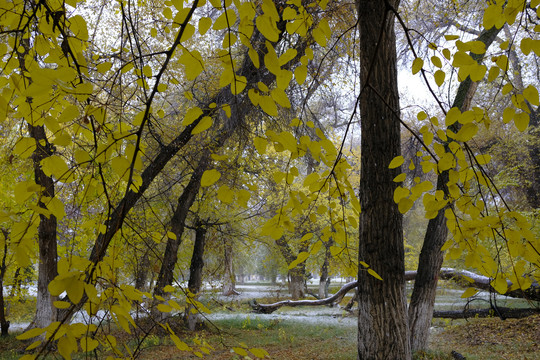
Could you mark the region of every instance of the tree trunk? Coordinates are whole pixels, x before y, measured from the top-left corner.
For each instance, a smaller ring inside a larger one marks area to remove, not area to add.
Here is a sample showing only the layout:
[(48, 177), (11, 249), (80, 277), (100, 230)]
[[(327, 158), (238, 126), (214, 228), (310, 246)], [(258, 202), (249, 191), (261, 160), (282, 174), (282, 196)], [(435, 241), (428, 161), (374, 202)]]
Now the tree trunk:
[(324, 242), (325, 248), (325, 256), (324, 261), (321, 267), (321, 272), (319, 284), (319, 298), (324, 298), (328, 297), (328, 291), (330, 282), (330, 278), (328, 275), (329, 262), (331, 255), (330, 250), (330, 246), (334, 245), (331, 239), (327, 242)]
[(185, 226), (185, 222), (190, 208), (194, 202), (199, 190), (201, 177), (208, 166), (209, 156), (209, 151), (206, 151), (201, 158), (198, 165), (178, 201), (177, 206), (171, 220), (171, 231), (177, 238), (168, 237), (166, 248), (163, 257), (162, 264), (154, 290), (154, 294), (160, 296), (165, 296), (163, 289), (164, 287), (172, 284), (174, 277), (174, 269), (176, 265), (178, 254), (178, 249), (181, 243)]
[[(426, 232), (423, 246), (420, 254), (419, 261), (418, 271), (416, 275), (408, 313), (410, 326), (411, 346), (413, 352), (426, 349), (435, 301), (438, 277), (439, 271), (442, 265), (444, 258), (443, 253), (441, 249), (447, 239), (448, 229), (446, 225), (445, 208), (438, 211), (437, 216), (429, 221)], [(437, 182), (437, 190), (441, 190), (446, 187), (448, 180), (448, 172), (439, 175)]]
[(8, 249), (8, 238), (9, 234), (6, 230), (2, 229), (2, 235), (4, 238), (4, 246), (2, 258), (2, 262), (0, 266), (0, 310), (0, 327), (1, 331), (0, 336), (4, 337), (8, 335), (8, 331), (10, 323), (7, 320), (5, 310), (4, 297), (3, 290), (4, 292), (4, 287), (3, 283), (6, 271), (6, 261)]
[(291, 295), (291, 299), (296, 300), (305, 297), (306, 290), (305, 281), (305, 269), (302, 263), (289, 271), (289, 292)]
[[(26, 330), (38, 327), (42, 328), (47, 326), (58, 319), (58, 313), (53, 304), (54, 299), (50, 294), (48, 290), (48, 284), (57, 276), (57, 220), (55, 216), (51, 214), (47, 216), (40, 214), (40, 220), (38, 228), (38, 237), (39, 255), (36, 312), (33, 320)], [(54, 148), (48, 139), (43, 125), (35, 126), (28, 122), (27, 127), (30, 137), (36, 140), (36, 148), (32, 156), (35, 181), (42, 189), (39, 195), (38, 206), (48, 212), (46, 205), (42, 202), (43, 197), (54, 198), (55, 194), (54, 182), (52, 178), (44, 173), (41, 167), (41, 161), (50, 156), (54, 153)], [(27, 73), (26, 58), (31, 47), (30, 43), (30, 39), (25, 39), (20, 41), (24, 52), (18, 55), (19, 64), (21, 72)], [(24, 76), (30, 85), (32, 82), (32, 78)], [(32, 98), (28, 97), (27, 102), (32, 104)]]
[[(27, 330), (35, 327), (42, 328), (46, 327), (51, 323), (58, 320), (58, 314), (57, 309), (52, 305), (56, 298), (51, 296), (48, 289), (48, 284), (57, 276), (57, 220), (55, 216), (51, 214), (50, 216), (40, 215), (40, 222), (38, 228), (39, 257), (36, 313), (34, 318)], [(54, 183), (52, 178), (45, 175), (41, 168), (41, 161), (51, 155), (54, 151), (52, 146), (48, 141), (43, 126), (36, 126), (28, 125), (30, 134), (36, 141), (37, 147), (34, 153), (33, 158), (34, 172), (36, 183), (42, 187), (41, 197), (53, 198), (55, 195)], [(46, 205), (40, 200), (37, 205), (46, 210)]]
[(232, 243), (230, 239), (226, 239), (224, 243), (224, 265), (225, 269), (224, 273), (222, 294), (225, 296), (229, 296), (238, 294), (235, 288), (235, 277), (233, 261), (233, 250)]
[(135, 266), (137, 266), (135, 276), (135, 284), (134, 286), (136, 289), (144, 292), (149, 288), (148, 277), (150, 269), (149, 249), (147, 249), (142, 256)]
[[(438, 211), (437, 216), (429, 221), (419, 260), (418, 270), (409, 307), (409, 316), (412, 351), (426, 350), (427, 346), (433, 311), (438, 277), (443, 261), (444, 255), (441, 250), (447, 239), (448, 229), (446, 223), (445, 208)], [(457, 107), (463, 112), (470, 109), (477, 86), (468, 76), (459, 86), (454, 100), (453, 107)], [(494, 28), (482, 33), (477, 39), (485, 44), (487, 50), (501, 29)], [(449, 171), (443, 171), (437, 177), (437, 190), (442, 190), (447, 197), (448, 191), (446, 185), (449, 181)], [(460, 123), (455, 123), (449, 128), (456, 133), (459, 131)], [(481, 62), (483, 55), (470, 54), (476, 61)], [(449, 142), (445, 142), (444, 145), (447, 152), (451, 151), (448, 146)]]
[[(393, 180), (400, 172), (400, 168), (388, 169), (391, 160), (401, 153), (399, 105), (394, 25), (394, 15), (382, 1), (368, 0), (357, 0), (360, 38), (361, 93), (360, 98), (361, 128), (361, 164), (360, 201), (362, 208), (360, 219), (359, 260), (365, 262), (382, 277), (382, 281), (369, 274), (365, 269), (359, 269), (358, 307), (358, 359), (411, 359), (404, 274), (404, 251), (402, 221), (402, 216), (393, 200), (393, 195), (396, 184)], [(399, 6), (399, 0), (387, 1), (395, 9)]]
[[(191, 294), (196, 298), (198, 297), (202, 284), (204, 261), (204, 249), (206, 237), (206, 232), (207, 230), (205, 226), (198, 221), (196, 225), (194, 247), (190, 267), (190, 274), (188, 284), (188, 288)], [(187, 321), (189, 330), (194, 331), (199, 318), (198, 313), (192, 313), (190, 309), (194, 308), (191, 305), (187, 307), (186, 312)]]

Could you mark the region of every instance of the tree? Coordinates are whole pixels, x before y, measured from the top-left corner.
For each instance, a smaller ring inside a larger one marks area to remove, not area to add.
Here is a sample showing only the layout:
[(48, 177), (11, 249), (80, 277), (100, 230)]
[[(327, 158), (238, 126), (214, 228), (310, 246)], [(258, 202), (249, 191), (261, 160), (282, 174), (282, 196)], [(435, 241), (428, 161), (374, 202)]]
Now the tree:
[(399, 110), (399, 96), (397, 86), (397, 63), (394, 27), (394, 15), (389, 7), (397, 8), (399, 1), (384, 3), (368, 0), (357, 2), (358, 12), (361, 72), (360, 110), (362, 135), (362, 156), (360, 190), (360, 203), (362, 207), (360, 222), (359, 260), (369, 265), (369, 269), (359, 269), (358, 308), (358, 359), (411, 359), (404, 274), (405, 270), (402, 221), (402, 216), (393, 200), (393, 194), (397, 184), (392, 180), (401, 173), (398, 167), (390, 169), (386, 165), (401, 153)]
[[(489, 69), (474, 56), (486, 54), (486, 44), (450, 34), (438, 35), (418, 53), (422, 37), (407, 40), (415, 73), (420, 72), (437, 97), (438, 111), (426, 107), (415, 116), (419, 123), (412, 135), (422, 147), (410, 161), (427, 174), (424, 180), (400, 172), (400, 121), (405, 126), (397, 96), (394, 18), (404, 27), (396, 1), (357, 0), (357, 19), (348, 4), (335, 1), (173, 1), (160, 4), (127, 1), (111, 3), (14, 0), (0, 5), (0, 71), (2, 128), (9, 128), (13, 155), (5, 166), (21, 169), (13, 187), (1, 185), (16, 202), (0, 219), (10, 232), (9, 251), (23, 269), (33, 261), (55, 279), (40, 275), (45, 306), (60, 315), (58, 324), (46, 314), (38, 316), (44, 325), (20, 336), (26, 340), (44, 333), (46, 342), (31, 344), (43, 354), (53, 348), (66, 359), (79, 349), (103, 354), (108, 343), (120, 357), (124, 349), (114, 344), (97, 319), (101, 308), (128, 334), (137, 325), (129, 312), (146, 298), (153, 298), (158, 312), (184, 311), (176, 297), (187, 298), (171, 286), (189, 263), (183, 230), (197, 219), (219, 219), (222, 228), (229, 226), (267, 244), (282, 243), (290, 271), (319, 270), (322, 257), (344, 274), (360, 274), (359, 358), (410, 358), (409, 330), (405, 300), (402, 217), (421, 197), (426, 218), (445, 221), (450, 237), (442, 247), (451, 259), (464, 258), (464, 267), (477, 269), (497, 292), (527, 290), (538, 276), (539, 243), (528, 221), (501, 197), (486, 168), (489, 158), (470, 142), (489, 129), (491, 110), (484, 105), (446, 109), (439, 96), (458, 82), (479, 82), (485, 75), (505, 100), (502, 129), (510, 123), (524, 131), (530, 119), (531, 106), (538, 106), (538, 91), (524, 80), (523, 91), (508, 82), (509, 44), (502, 41)], [(528, 9), (522, 1), (482, 4), (482, 31), (509, 25), (520, 41), (519, 58), (538, 51), (536, 35), (523, 30)], [(359, 95), (362, 134), (360, 204), (355, 194), (353, 159), (338, 136), (349, 135), (358, 116), (354, 107), (347, 118), (340, 116), (335, 99), (341, 92)], [(152, 262), (161, 269), (154, 296), (144, 290), (126, 254), (135, 254), (143, 241), (152, 241)], [(210, 348), (191, 348), (162, 322), (178, 349), (199, 353)], [(86, 311), (92, 324), (71, 324), (70, 320), (75, 311)], [(141, 215), (150, 223), (151, 232), (135, 224)], [(356, 250), (356, 228), (360, 228), (358, 260), (350, 257)], [(194, 273), (199, 273), (199, 257), (193, 257)], [(440, 175), (441, 181), (435, 190), (431, 181)], [(349, 66), (359, 63), (360, 77)], [(423, 64), (430, 54), (433, 67)], [(56, 243), (59, 257), (51, 255)], [(462, 28), (459, 22), (445, 29)], [(352, 35), (359, 28), (360, 42)], [(57, 347), (42, 346), (57, 340)], [(65, 291), (66, 296), (49, 304)], [(90, 11), (97, 17), (80, 15)]]

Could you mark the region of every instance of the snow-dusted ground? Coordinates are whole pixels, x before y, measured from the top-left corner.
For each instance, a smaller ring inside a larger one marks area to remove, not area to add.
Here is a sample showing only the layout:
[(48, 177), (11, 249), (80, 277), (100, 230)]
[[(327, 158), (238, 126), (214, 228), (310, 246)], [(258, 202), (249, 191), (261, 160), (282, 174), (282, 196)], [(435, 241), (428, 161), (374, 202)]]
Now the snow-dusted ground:
[[(315, 307), (283, 307), (272, 314), (260, 314), (235, 312), (224, 309), (205, 315), (210, 321), (226, 319), (259, 320), (292, 321), (313, 324), (344, 326), (356, 327), (356, 317), (349, 314), (339, 307), (317, 306)], [(236, 285), (238, 295), (222, 296), (219, 287), (215, 284), (206, 286), (205, 291), (199, 299), (204, 302), (216, 302), (226, 306), (233, 304), (244, 304), (250, 300), (270, 297), (279, 300), (289, 299), (286, 285), (262, 285), (255, 283), (247, 283)], [(461, 299), (464, 290), (440, 288), (437, 293), (435, 310), (459, 310), (464, 308), (471, 299)], [(490, 294), (486, 292), (479, 292), (469, 306), (472, 308), (489, 307)], [(523, 300), (497, 296), (497, 306), (517, 306)], [(18, 331), (24, 329), (29, 323), (12, 323), (9, 331)], [(77, 313), (72, 321), (87, 323), (86, 313)], [(336, 280), (335, 285), (341, 286)], [(317, 291), (312, 287), (313, 292)], [(104, 312), (100, 316), (105, 316)], [(348, 296), (352, 296), (351, 292)]]

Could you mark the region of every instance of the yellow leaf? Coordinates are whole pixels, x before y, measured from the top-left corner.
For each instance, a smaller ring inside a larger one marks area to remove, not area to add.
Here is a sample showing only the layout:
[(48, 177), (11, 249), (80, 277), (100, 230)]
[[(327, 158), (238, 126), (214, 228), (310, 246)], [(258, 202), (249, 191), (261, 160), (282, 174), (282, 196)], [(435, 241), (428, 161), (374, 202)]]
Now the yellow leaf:
[(260, 96), (259, 99), (259, 104), (264, 112), (271, 116), (277, 116), (278, 112), (277, 107), (273, 99), (269, 96)]
[(466, 289), (461, 296), (461, 298), (468, 298), (473, 296), (477, 294), (479, 291), (478, 289), (471, 287), (470, 287)]
[(199, 20), (198, 26), (200, 35), (204, 35), (208, 30), (212, 24), (212, 19), (208, 17), (201, 17)]
[(490, 162), (491, 159), (491, 155), (485, 154), (481, 155), (478, 155), (475, 157), (479, 165), (484, 165)]
[(376, 272), (372, 269), (370, 268), (367, 270), (369, 274), (379, 280), (383, 281), (382, 277)]
[(402, 165), (404, 161), (404, 157), (402, 156), (397, 156), (391, 161), (388, 167), (389, 169), (393, 169), (398, 167)]
[(488, 78), (487, 81), (489, 82), (493, 82), (498, 76), (500, 72), (500, 68), (498, 67), (492, 66), (494, 67), (491, 67), (488, 74)]
[(247, 80), (246, 77), (237, 75), (231, 83), (231, 91), (233, 95), (236, 95), (242, 92), (245, 88), (247, 84)]
[(322, 241), (319, 240), (313, 245), (310, 251), (311, 254), (315, 254), (316, 255), (320, 250), (322, 246)]
[(282, 89), (276, 88), (271, 91), (271, 96), (274, 101), (280, 105), (285, 108), (290, 108), (291, 106), (290, 102), (287, 95), (286, 94)]
[(279, 39), (279, 31), (277, 28), (276, 22), (267, 14), (262, 14), (256, 18), (256, 24), (257, 28), (264, 37), (268, 40), (272, 42), (277, 42)]
[(517, 129), (522, 132), (526, 130), (529, 124), (530, 118), (528, 114), (524, 112), (521, 112), (514, 115), (514, 123)]
[(242, 348), (238, 347), (233, 347), (232, 350), (236, 353), (241, 356), (247, 356), (248, 354), (246, 350)]
[(182, 351), (191, 351), (191, 348), (184, 342), (179, 339), (177, 335), (171, 334), (170, 336), (173, 341), (178, 349)]
[(99, 343), (97, 340), (84, 336), (86, 337), (82, 337), (80, 341), (80, 345), (84, 353), (85, 352), (89, 352), (94, 350), (94, 349), (98, 347)]
[(445, 72), (441, 70), (437, 70), (434, 75), (434, 78), (437, 85), (438, 86), (440, 87), (444, 82), (445, 78)]
[(157, 306), (157, 310), (161, 312), (165, 313), (169, 312), (173, 310), (171, 306), (164, 304), (158, 304)]
[(421, 58), (415, 58), (412, 65), (412, 73), (413, 75), (417, 73), (422, 69), (424, 62)]
[(78, 304), (82, 298), (82, 297), (84, 290), (84, 282), (78, 279), (78, 276), (74, 276), (69, 278), (68, 278), (66, 282), (66, 291), (71, 302), (75, 304)]
[(60, 157), (56, 155), (52, 155), (42, 160), (41, 164), (43, 172), (48, 176), (53, 176), (59, 179), (66, 176), (66, 174), (68, 171), (68, 167), (64, 160)]
[(33, 328), (21, 334), (16, 337), (19, 340), (27, 340), (38, 336), (42, 334), (46, 329), (37, 328)]
[(402, 182), (406, 179), (406, 175), (405, 173), (401, 173), (401, 174), (397, 176), (392, 180), (395, 182)]
[(289, 264), (288, 269), (291, 269), (295, 267), (299, 264), (303, 262), (309, 257), (309, 253), (307, 252), (300, 252), (297, 258)]
[(432, 61), (433, 65), (439, 68), (442, 68), (442, 64), (441, 59), (437, 56), (432, 56), (431, 59), (431, 63)]
[(504, 294), (507, 292), (508, 288), (508, 284), (506, 280), (502, 275), (503, 274), (499, 274), (495, 279), (491, 281), (491, 286), (500, 294)]
[(170, 285), (166, 285), (163, 289), (164, 292), (174, 292), (175, 290), (175, 288), (174, 287)]
[(32, 155), (36, 148), (36, 142), (34, 138), (26, 137), (21, 137), (17, 142), (14, 149), (14, 154), (19, 156), (24, 159), (28, 158)]
[(303, 65), (300, 65), (296, 67), (294, 71), (295, 78), (298, 84), (301, 85), (305, 82), (307, 75), (307, 66)]
[(414, 203), (414, 201), (408, 198), (404, 198), (400, 200), (398, 204), (398, 210), (403, 214), (407, 213), (412, 207)]
[(66, 309), (70, 307), (70, 303), (69, 302), (61, 301), (54, 301), (53, 304), (56, 308), (61, 309)]
[(534, 86), (530, 85), (523, 91), (523, 95), (527, 101), (528, 101), (533, 105), (538, 106), (539, 104), (539, 95), (538, 91)]
[(402, 199), (407, 197), (408, 195), (409, 197), (410, 192), (409, 190), (400, 186), (398, 186), (394, 191), (394, 201), (395, 203), (399, 203)]
[(460, 118), (461, 114), (461, 111), (456, 107), (452, 107), (447, 113), (445, 121), (445, 124), (447, 127), (451, 125), (456, 122)]
[(236, 21), (236, 15), (235, 11), (231, 9), (228, 9), (224, 12), (217, 18), (212, 27), (215, 30), (220, 30), (234, 26), (234, 24)]
[(269, 356), (269, 354), (266, 350), (259, 348), (250, 348), (249, 350), (252, 354), (258, 358), (265, 358), (265, 356)]
[(149, 65), (145, 65), (143, 68), (143, 72), (144, 76), (148, 77), (146, 78), (151, 78), (152, 76), (152, 70), (150, 66)]
[(185, 50), (182, 55), (178, 58), (179, 63), (183, 64), (185, 68), (185, 75), (188, 80), (194, 80), (204, 69), (204, 62), (201, 55), (199, 51), (195, 50), (189, 51)]
[(224, 185), (219, 188), (217, 195), (218, 199), (222, 202), (227, 204), (232, 203), (234, 196), (234, 192), (226, 185)]
[(220, 178), (221, 176), (220, 172), (214, 169), (212, 169), (204, 172), (201, 179), (201, 187), (207, 187), (212, 185), (217, 182)]
[(192, 131), (192, 135), (194, 135), (202, 132), (206, 130), (211, 127), (213, 123), (213, 119), (211, 117), (207, 116), (206, 116), (201, 119), (201, 120), (195, 127)]
[(259, 137), (255, 137), (254, 141), (254, 145), (257, 151), (260, 155), (264, 155), (266, 152), (267, 144), (268, 142), (263, 138)]
[(474, 137), (478, 131), (478, 127), (476, 124), (472, 123), (468, 123), (464, 125), (463, 125), (456, 135), (456, 140), (462, 141), (464, 142), (468, 141)]

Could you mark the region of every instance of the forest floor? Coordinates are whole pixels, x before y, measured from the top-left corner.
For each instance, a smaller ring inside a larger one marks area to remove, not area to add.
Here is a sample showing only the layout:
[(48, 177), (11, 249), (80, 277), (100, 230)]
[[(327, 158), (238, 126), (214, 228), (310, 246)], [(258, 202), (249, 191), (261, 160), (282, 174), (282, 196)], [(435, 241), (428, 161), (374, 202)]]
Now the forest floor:
[[(357, 343), (356, 316), (348, 313), (337, 307), (310, 307), (282, 308), (272, 314), (264, 315), (251, 313), (246, 301), (255, 294), (244, 289), (243, 296), (225, 298), (212, 295), (202, 302), (212, 311), (203, 327), (195, 332), (186, 331), (182, 326), (179, 315), (172, 317), (170, 323), (179, 337), (187, 343), (196, 351), (205, 347), (198, 344), (208, 343), (212, 348), (205, 358), (218, 360), (255, 358), (262, 353), (258, 349), (264, 349), (272, 359), (305, 360), (323, 360), (356, 359)], [(451, 352), (455, 351), (469, 359), (484, 360), (515, 359), (540, 360), (540, 314), (522, 319), (476, 318), (465, 320), (434, 319), (428, 353), (415, 355), (415, 359), (429, 359), (452, 360)], [(114, 324), (105, 327), (121, 343), (133, 350), (138, 349), (135, 358), (144, 360), (199, 359), (196, 354), (178, 351), (170, 337), (157, 326), (146, 332), (138, 330), (133, 331), (131, 335), (116, 330)], [(20, 358), (25, 345), (12, 335), (0, 339), (0, 360), (8, 360)], [(445, 289), (438, 297), (439, 309), (453, 309), (462, 308), (460, 293)], [(12, 308), (11, 314), (19, 324), (30, 319), (35, 302), (30, 301)], [(283, 299), (283, 295), (273, 291), (256, 300), (263, 304)], [(109, 353), (96, 353), (79, 354), (72, 359), (106, 359)], [(142, 330), (152, 322), (143, 318), (140, 322)], [(520, 302), (513, 302), (513, 307), (525, 306)], [(11, 330), (15, 333), (22, 331), (14, 326)], [(341, 304), (348, 302), (347, 297)]]
[[(195, 332), (189, 332), (178, 326), (174, 326), (178, 336), (189, 344), (195, 351), (201, 348), (197, 344), (208, 344), (213, 348), (205, 358), (218, 360), (231, 359), (245, 359), (243, 351), (255, 348), (263, 348), (271, 359), (306, 360), (343, 360), (356, 358), (356, 328), (348, 322), (325, 321), (324, 316), (317, 322), (305, 322), (301, 321), (261, 318), (253, 314), (252, 317), (225, 318), (212, 321), (212, 325), (208, 325)], [(504, 320), (493, 318), (445, 321), (441, 320), (434, 320), (434, 330), (430, 339), (430, 350), (424, 354), (416, 354), (415, 359), (429, 359), (452, 360), (451, 352), (455, 351), (472, 360), (492, 360), (505, 359), (540, 360), (540, 314), (522, 319), (510, 319)], [(178, 351), (168, 336), (158, 331), (152, 332), (144, 338), (111, 330), (120, 343), (124, 343), (133, 349), (140, 343), (140, 351), (136, 358), (143, 360), (196, 359), (198, 355)], [(19, 359), (23, 344), (12, 336), (0, 339), (0, 359)], [(93, 353), (76, 355), (73, 359), (96, 359)], [(106, 359), (106, 354), (101, 353), (97, 359)], [(253, 359), (257, 359), (252, 353), (246, 352)]]

